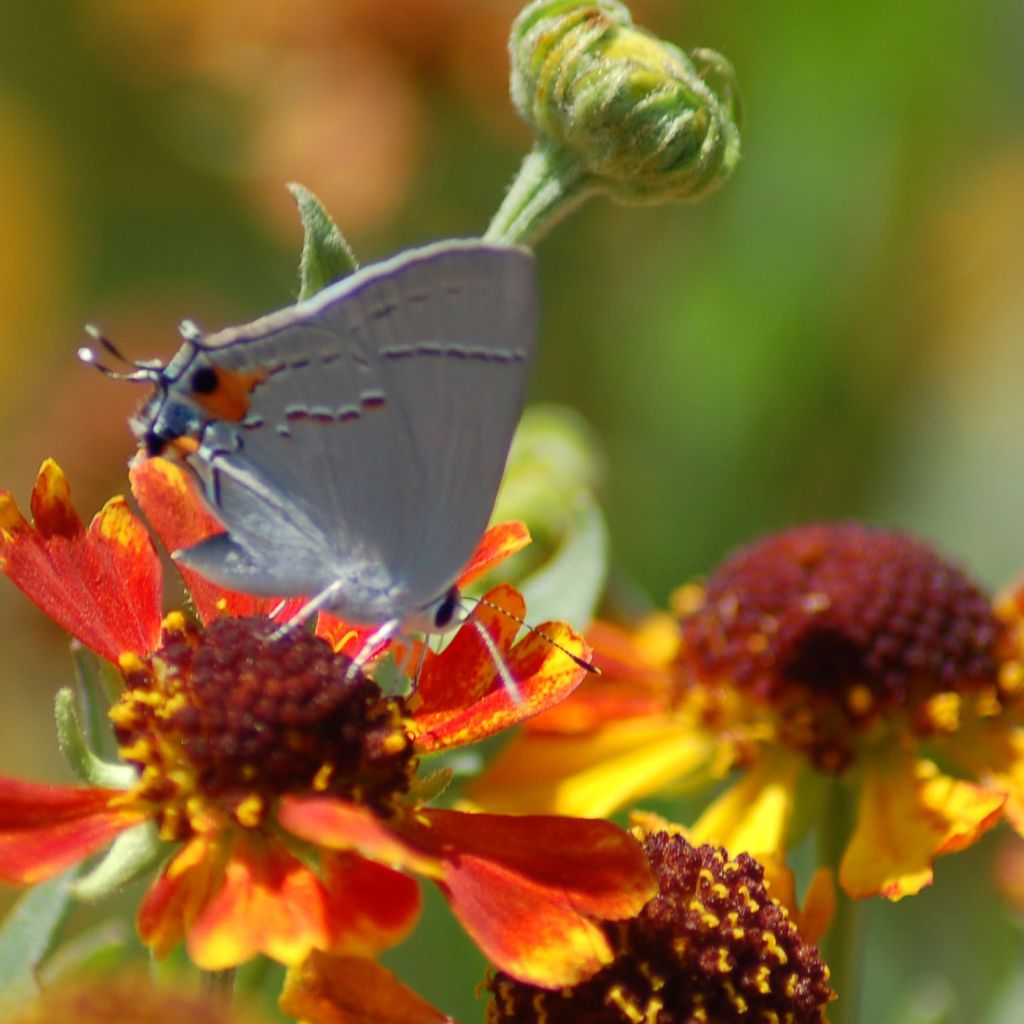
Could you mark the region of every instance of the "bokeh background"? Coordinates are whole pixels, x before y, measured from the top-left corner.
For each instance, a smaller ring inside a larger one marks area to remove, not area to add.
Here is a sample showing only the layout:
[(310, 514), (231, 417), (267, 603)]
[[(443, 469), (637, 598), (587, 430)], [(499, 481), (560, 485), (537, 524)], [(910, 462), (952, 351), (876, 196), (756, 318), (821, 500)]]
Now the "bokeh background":
[[(654, 602), (746, 540), (796, 521), (851, 517), (904, 527), (929, 538), (995, 588), (1024, 570), (1024, 4), (965, 0), (813, 5), (789, 0), (636, 0), (637, 20), (684, 47), (713, 46), (734, 61), (747, 105), (743, 158), (733, 182), (697, 206), (633, 210), (593, 200), (540, 245), (544, 338), (532, 396), (571, 404), (591, 422), (607, 459), (603, 492), (617, 574)], [(365, 261), (435, 237), (481, 233), (530, 141), (507, 101), (505, 40), (515, 0), (38, 0), (5, 6), (0, 36), (0, 482), (25, 506), (37, 466), (49, 454), (65, 466), (83, 515), (123, 488), (131, 440), (124, 419), (141, 394), (78, 365), (83, 322), (97, 322), (134, 357), (168, 356), (177, 346), (176, 323), (186, 316), (210, 328), (250, 319), (295, 297), (299, 226), (283, 183), (298, 179), (318, 193)], [(977, 852), (940, 861), (936, 887), (916, 900), (874, 911), (867, 1020), (1019, 1021), (1024, 997), (1024, 944), (1013, 914), (997, 896), (990, 860), (1009, 838), (997, 833)], [(62, 635), (7, 585), (0, 585), (1, 771), (61, 779), (49, 718), (52, 695), (71, 669)], [(402, 973), (465, 1020), (478, 1018), (471, 996), (478, 961), (453, 930), (398, 954)]]

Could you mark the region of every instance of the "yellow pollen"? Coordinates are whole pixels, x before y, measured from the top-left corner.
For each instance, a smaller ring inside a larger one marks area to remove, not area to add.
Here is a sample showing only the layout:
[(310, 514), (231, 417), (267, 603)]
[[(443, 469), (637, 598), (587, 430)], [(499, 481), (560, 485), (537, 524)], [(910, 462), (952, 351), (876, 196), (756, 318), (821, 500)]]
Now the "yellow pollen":
[(401, 753), (406, 747), (408, 740), (404, 734), (396, 732), (388, 735), (383, 742), (383, 749), (386, 754), (391, 755), (395, 755)]
[(720, 899), (726, 899), (728, 896), (728, 888), (723, 884), (719, 882), (714, 884), (711, 888), (712, 894)]
[(770, 980), (770, 969), (765, 965), (761, 965), (756, 969), (755, 976), (755, 983), (757, 988), (760, 993), (766, 995), (771, 991)]
[(251, 794), (240, 802), (235, 811), (235, 819), (244, 827), (253, 828), (259, 824), (262, 819), (265, 808), (265, 800), (258, 794)]
[[(764, 1024), (781, 1024), (781, 1021), (776, 1011), (772, 1010), (763, 1010)], [(787, 1014), (787, 1019), (790, 1019), (791, 1015)]]
[(740, 927), (736, 927), (731, 930), (731, 934), (734, 940), (739, 941), (745, 937), (746, 933), (745, 929)]
[(847, 705), (851, 711), (855, 714), (863, 715), (870, 711), (874, 703), (874, 700), (868, 687), (861, 684), (857, 684), (849, 688), (846, 697)]
[(173, 634), (179, 634), (185, 631), (187, 624), (187, 620), (181, 611), (172, 611), (166, 615), (162, 621), (162, 629)]
[(725, 980), (723, 986), (728, 997), (735, 1007), (739, 1014), (745, 1014), (748, 1010), (748, 1004), (744, 997), (736, 990), (731, 981)]
[(143, 671), (145, 668), (145, 663), (141, 656), (135, 652), (125, 651), (118, 656), (118, 665), (123, 674), (130, 674)]
[(766, 954), (775, 958), (778, 963), (783, 965), (788, 962), (788, 956), (785, 951), (779, 944), (775, 935), (769, 931), (764, 934), (764, 939), (766, 950)]
[(757, 633), (752, 635), (748, 638), (747, 645), (748, 651), (753, 654), (759, 654), (765, 651), (769, 645), (769, 639), (763, 634)]
[(316, 792), (325, 792), (329, 786), (334, 770), (334, 766), (324, 763), (318, 770), (312, 781), (311, 788)]
[(648, 1002), (645, 1017), (645, 1024), (656, 1024), (660, 1013), (664, 1006), (663, 1001), (653, 996)]
[(1000, 666), (998, 678), (1000, 690), (1009, 694), (1018, 694), (1024, 687), (1024, 663), (1014, 660), (1005, 662)]
[(923, 709), (926, 720), (937, 730), (950, 733), (954, 732), (960, 727), (962, 700), (959, 694), (947, 692), (935, 695), (926, 702)]
[[(151, 744), (145, 737), (139, 737), (135, 742), (130, 745), (120, 747), (118, 753), (121, 760), (143, 762), (148, 761), (153, 749)], [(152, 771), (148, 765), (144, 772), (144, 775)]]
[(690, 615), (700, 609), (704, 603), (704, 588), (695, 582), (678, 587), (670, 596), (670, 608), (677, 618)]
[(704, 883), (709, 886), (714, 883), (715, 877), (709, 869), (705, 868), (701, 868), (698, 875), (699, 881)]
[(708, 1015), (706, 1009), (702, 1006), (695, 1008), (695, 1009), (691, 1016), (694, 1021), (698, 1024), (708, 1024)]
[(785, 990), (787, 996), (791, 998), (794, 996), (798, 988), (798, 977), (796, 972), (792, 972), (786, 979)]
[(636, 1005), (628, 1000), (620, 985), (616, 985), (611, 988), (608, 993), (608, 1001), (620, 1010), (620, 1012), (634, 1024), (642, 1024), (645, 1016)]
[(720, 973), (729, 973), (731, 970), (731, 961), (727, 947), (719, 947), (717, 959), (716, 968)]

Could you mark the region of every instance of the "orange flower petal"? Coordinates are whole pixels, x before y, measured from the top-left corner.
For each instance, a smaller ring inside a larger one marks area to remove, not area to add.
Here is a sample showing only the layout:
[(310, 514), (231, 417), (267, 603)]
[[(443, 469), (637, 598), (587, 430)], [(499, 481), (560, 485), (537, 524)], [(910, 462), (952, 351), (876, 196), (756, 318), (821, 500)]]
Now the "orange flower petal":
[[(587, 672), (557, 645), (586, 661), (591, 651), (583, 639), (565, 623), (545, 623), (511, 646), (520, 626), (515, 619), (481, 603), (473, 615), (490, 634), (521, 694), (518, 704), (504, 686), (493, 659), (474, 625), (464, 624), (442, 653), (427, 657), (416, 692), (417, 701), (412, 724), (418, 749), (427, 752), (465, 745), (494, 734), (558, 703), (576, 688)], [(526, 611), (520, 594), (505, 584), (491, 591), (485, 599), (521, 619)]]
[(331, 797), (286, 797), (281, 800), (278, 812), (278, 822), (292, 834), (312, 844), (330, 849), (356, 851), (372, 859), (434, 877), (438, 876), (441, 869), (436, 855), (420, 853), (401, 839), (367, 808)]
[(157, 648), (160, 640), (162, 577), (159, 560), (145, 529), (128, 508), (123, 498), (112, 498), (94, 518), (86, 531), (72, 505), (66, 477), (56, 463), (48, 459), (42, 466), (33, 490), (31, 505), (34, 523), (30, 525), (22, 516), (9, 492), (0, 491), (0, 569), (42, 610), (85, 645), (113, 663), (122, 652), (146, 653)]
[(315, 952), (302, 964), (289, 970), (279, 1004), (285, 1013), (309, 1024), (372, 1024), (377, 1021), (392, 1024), (456, 1024), (453, 1019), (442, 1014), (402, 983), (389, 971), (371, 959), (348, 957), (335, 957)]
[(151, 947), (156, 958), (163, 958), (183, 939), (214, 891), (223, 869), (226, 853), (223, 844), (208, 836), (199, 835), (189, 840), (150, 887), (140, 905), (137, 917), (137, 928), (144, 943)]
[[(507, 742), (485, 772), (465, 789), (466, 795), (483, 809), (505, 813), (539, 812), (603, 818), (645, 796), (676, 784), (702, 780), (711, 775), (717, 746), (692, 725), (661, 715), (611, 722), (593, 733), (553, 735), (524, 730)], [(593, 686), (589, 679), (582, 688)]]
[(531, 543), (531, 538), (527, 525), (519, 520), (492, 525), (485, 533), (472, 557), (456, 581), (456, 586), (461, 589), (478, 579), (492, 568)]
[(640, 843), (610, 822), (542, 816), (512, 817), (430, 809), (416, 817), (394, 822), (394, 826), (411, 844), (438, 857), (444, 866), (439, 886), (462, 925), (494, 965), (522, 981), (550, 988), (572, 984), (590, 976), (612, 957), (610, 947), (595, 919), (622, 919), (636, 914), (658, 889)]
[(856, 827), (840, 866), (839, 881), (844, 890), (853, 898), (881, 895), (894, 900), (916, 893), (933, 881), (933, 857), (971, 845), (1000, 818), (1006, 797), (1002, 794), (941, 773), (932, 761), (918, 760), (910, 751), (896, 749), (880, 751), (866, 762)]
[(371, 957), (403, 940), (412, 929), (420, 913), (421, 898), (419, 884), (409, 876), (350, 852), (321, 855), (327, 893), (327, 922), (329, 933), (329, 948), (335, 953), (364, 957)]
[(30, 783), (12, 779), (0, 779), (0, 881), (10, 884), (33, 884), (53, 876), (102, 848), (121, 832), (143, 820), (138, 813), (110, 808), (112, 801), (123, 796), (120, 791), (96, 788), (59, 787)]
[[(168, 551), (173, 552), (193, 545), (224, 531), (224, 527), (206, 507), (193, 488), (185, 471), (175, 463), (163, 458), (134, 459), (129, 474), (132, 491), (148, 521)], [(234, 592), (217, 586), (191, 570), (179, 567), (201, 620), (206, 624), (221, 615), (242, 616), (268, 614), (283, 604), (279, 598), (261, 598)], [(303, 599), (292, 599), (277, 611), (276, 618), (287, 619), (303, 606)]]
[(323, 885), (311, 870), (276, 842), (251, 841), (247, 836), (236, 835), (234, 845), (216, 890), (187, 930), (186, 940), (189, 956), (203, 970), (224, 970), (238, 965), (261, 953), (285, 964), (298, 964), (315, 948), (324, 948), (329, 941), (327, 896)]
[(691, 830), (691, 839), (695, 844), (708, 843), (724, 846), (732, 856), (745, 852), (767, 863), (784, 863), (788, 828), (794, 810), (796, 781), (803, 762), (799, 755), (780, 749), (765, 752), (757, 762), (707, 807)]

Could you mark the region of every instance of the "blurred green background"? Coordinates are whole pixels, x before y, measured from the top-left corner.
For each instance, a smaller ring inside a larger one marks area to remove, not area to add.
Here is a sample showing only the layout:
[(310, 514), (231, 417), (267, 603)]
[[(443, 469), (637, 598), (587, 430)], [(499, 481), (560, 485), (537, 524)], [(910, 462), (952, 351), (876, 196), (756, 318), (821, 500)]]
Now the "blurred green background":
[[(1024, 4), (1009, 2), (810, 4), (637, 0), (637, 20), (684, 47), (713, 46), (733, 60), (747, 105), (743, 159), (733, 180), (711, 199), (690, 207), (628, 209), (592, 200), (540, 246), (544, 338), (532, 396), (572, 404), (592, 423), (608, 458), (604, 493), (617, 571), (659, 604), (675, 584), (708, 570), (731, 548), (763, 532), (815, 518), (858, 518), (905, 527), (931, 539), (992, 587), (1011, 581), (1024, 567), (1024, 136)], [(84, 321), (97, 322), (133, 357), (169, 356), (182, 317), (212, 328), (249, 319), (294, 298), (300, 230), (283, 182), (297, 180), (316, 190), (365, 261), (438, 236), (481, 233), (530, 141), (506, 100), (504, 41), (518, 3), (502, 0), (41, 0), (4, 6), (0, 57), (0, 481), (25, 507), (38, 462), (51, 454), (66, 468), (83, 516), (123, 487), (132, 443), (124, 419), (141, 394), (103, 379), (75, 361)], [(1019, 1021), (1021, 936), (992, 891), (987, 856), (1008, 838), (997, 833), (975, 853), (940, 863), (936, 888), (910, 904), (878, 910), (868, 1006), (873, 1020)], [(6, 584), (0, 590), (4, 691), (0, 771), (62, 778), (51, 737), (50, 701), (71, 668), (61, 634)], [(431, 952), (419, 984), (453, 1011), (467, 1006), (473, 970), (461, 996), (437, 968), (437, 941), (405, 952), (402, 968)], [(460, 969), (467, 945), (453, 935), (450, 968)]]

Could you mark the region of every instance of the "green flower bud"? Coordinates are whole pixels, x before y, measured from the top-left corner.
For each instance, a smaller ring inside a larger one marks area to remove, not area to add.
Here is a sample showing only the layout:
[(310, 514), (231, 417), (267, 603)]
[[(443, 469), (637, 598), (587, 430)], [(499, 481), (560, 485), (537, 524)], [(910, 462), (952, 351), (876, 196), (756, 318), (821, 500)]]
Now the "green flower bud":
[(741, 151), (738, 125), (740, 101), (731, 64), (712, 50), (696, 50), (690, 55), (633, 25), (628, 8), (614, 0), (535, 0), (520, 13), (512, 27), (510, 46), (512, 63), (511, 88), (514, 105), (547, 146), (572, 154), (579, 166), (585, 189), (601, 189), (622, 202), (651, 203), (697, 199), (727, 180)]

